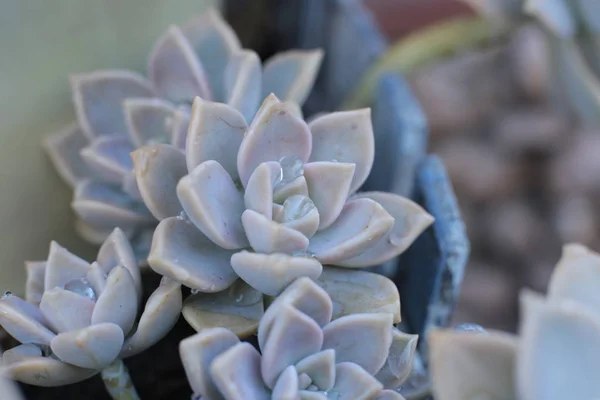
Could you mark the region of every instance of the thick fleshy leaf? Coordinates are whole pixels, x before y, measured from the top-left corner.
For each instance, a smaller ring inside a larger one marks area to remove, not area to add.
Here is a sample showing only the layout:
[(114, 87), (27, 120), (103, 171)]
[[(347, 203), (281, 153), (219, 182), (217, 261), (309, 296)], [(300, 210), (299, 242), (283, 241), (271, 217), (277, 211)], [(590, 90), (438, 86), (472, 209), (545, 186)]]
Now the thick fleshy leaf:
[(211, 9), (203, 14), (193, 17), (181, 27), (183, 33), (194, 50), (197, 56), (203, 63), (204, 69), (212, 90), (215, 101), (223, 102), (225, 99), (223, 83), (225, 78), (224, 76), (227, 65), (230, 58), (235, 51), (239, 50), (241, 46), (236, 34), (232, 29), (215, 10)]
[(310, 161), (324, 161), (348, 163), (352, 163), (356, 165), (349, 191), (353, 193), (364, 183), (371, 170), (374, 158), (374, 137), (371, 119), (371, 110), (367, 108), (356, 110), (330, 113), (312, 121), (309, 126), (313, 140), (313, 146)]
[(118, 70), (106, 70), (82, 74), (72, 75), (70, 79), (78, 122), (84, 133), (90, 139), (102, 135), (118, 134), (125, 135), (127, 131), (122, 105), (125, 99), (131, 98), (154, 97), (154, 92), (150, 83), (141, 75), (132, 71)]
[(261, 357), (257, 350), (249, 343), (239, 343), (216, 357), (210, 367), (211, 375), (215, 384), (219, 390), (226, 399), (235, 400), (249, 399), (258, 400), (269, 400), (271, 397), (260, 375), (260, 369)]
[(124, 177), (120, 187), (123, 192), (134, 199), (139, 201), (143, 201), (142, 197), (137, 184), (137, 180), (136, 178), (135, 171), (132, 167)]
[(296, 364), (296, 369), (299, 374), (305, 373), (310, 377), (312, 382), (319, 390), (326, 391), (330, 390), (333, 386), (335, 381), (335, 372), (336, 354), (334, 349), (328, 349), (317, 353), (312, 354), (303, 359)]
[(326, 394), (322, 392), (318, 392), (306, 390), (300, 390), (300, 399), (303, 400), (328, 400), (328, 398)]
[(384, 390), (380, 392), (379, 392), (373, 400), (405, 400), (405, 399), (402, 395), (395, 391), (391, 390)]
[(27, 278), (26, 282), (25, 299), (29, 302), (36, 304), (40, 303), (44, 290), (44, 281), (45, 277), (46, 261), (26, 261), (25, 264)]
[(190, 122), (190, 118), (191, 108), (186, 105), (180, 105), (173, 115), (172, 118), (171, 129), (172, 127), (171, 138), (171, 144), (180, 150), (185, 151), (186, 147), (186, 142), (188, 133), (188, 129)]
[(86, 278), (90, 286), (95, 293), (102, 293), (106, 285), (107, 274), (97, 261), (91, 264), (91, 265), (88, 271)]
[(181, 179), (177, 186), (177, 194), (183, 208), (193, 223), (209, 238), (219, 246), (225, 249), (239, 249), (247, 246), (248, 242), (245, 236), (241, 221), (241, 216), (244, 210), (244, 204), (243, 197), (227, 172), (217, 161), (209, 160), (199, 165), (188, 175)]
[(1, 355), (2, 366), (6, 366), (29, 358), (40, 357), (42, 356), (42, 351), (40, 347), (36, 345), (32, 344), (22, 344), (5, 351)]
[(388, 357), (383, 367), (374, 377), (383, 384), (385, 388), (394, 389), (398, 388), (404, 382), (411, 372), (418, 339), (418, 335), (412, 335), (404, 333), (397, 329), (392, 329), (392, 343), (390, 347)]
[(241, 143), (237, 158), (237, 166), (241, 181), (245, 187), (253, 170), (264, 161), (278, 161), (285, 157), (297, 157), (303, 164), (308, 161), (312, 146), (312, 139), (310, 131), (306, 123), (295, 115), (288, 104), (279, 102), (275, 96), (270, 96), (265, 100), (257, 113)]
[(186, 143), (186, 156), (188, 172), (192, 172), (197, 166), (208, 160), (214, 160), (218, 162), (234, 181), (238, 178), (237, 169), (237, 153), (247, 128), (246, 120), (237, 110), (224, 104), (206, 101), (196, 97), (193, 104)]
[(570, 244), (563, 247), (563, 254), (554, 271), (548, 287), (548, 296), (550, 300), (560, 300), (567, 299), (577, 301), (594, 310), (600, 319), (600, 254), (594, 252), (581, 245), (575, 244)]
[(135, 283), (129, 271), (124, 266), (119, 266), (112, 269), (107, 278), (104, 290), (98, 298), (91, 320), (93, 324), (99, 324), (107, 322), (113, 323), (121, 327), (126, 336), (129, 333), (135, 322), (137, 315), (138, 298)]
[(306, 277), (302, 277), (297, 279), (286, 288), (273, 302), (268, 308), (260, 322), (258, 334), (259, 347), (264, 348), (265, 344), (274, 320), (279, 313), (279, 308), (284, 306), (289, 305), (309, 316), (314, 320), (322, 327), (331, 321), (333, 306), (330, 298), (325, 290), (317, 285), (312, 279)]
[(112, 229), (117, 226), (126, 229), (141, 225), (147, 225), (155, 222), (155, 218), (151, 215), (143, 204), (125, 194), (117, 187), (97, 181), (88, 180), (83, 182), (78, 185), (74, 193), (74, 198), (71, 205), (78, 216), (87, 223), (99, 229)]
[(236, 335), (227, 329), (219, 327), (205, 329), (197, 334), (182, 340), (179, 345), (179, 352), (185, 371), (186, 375), (195, 395), (202, 395), (210, 399), (217, 399), (222, 398), (210, 375), (210, 365), (215, 358), (222, 353), (240, 342)]
[(297, 400), (299, 397), (299, 388), (298, 375), (296, 370), (294, 366), (290, 365), (279, 376), (273, 389), (272, 399), (277, 400)]
[(577, 31), (577, 24), (569, 6), (568, 1), (564, 0), (524, 0), (524, 8), (525, 12), (537, 18), (543, 22), (545, 26), (551, 30), (556, 35), (562, 38), (569, 38), (575, 35)]
[(339, 216), (333, 224), (327, 229), (318, 232), (310, 239), (310, 248), (320, 262), (326, 264), (335, 264), (357, 256), (373, 246), (389, 232), (394, 223), (393, 217), (378, 203), (370, 199), (350, 199), (344, 206)]
[(292, 256), (280, 253), (268, 254), (250, 253), (252, 252), (243, 251), (234, 254), (231, 258), (231, 266), (238, 276), (248, 283), (248, 284), (261, 292), (271, 296), (276, 296), (288, 285), (296, 279), (300, 277), (307, 277), (314, 279), (319, 277), (323, 268), (319, 261), (309, 256)]
[(40, 303), (40, 309), (49, 325), (53, 328), (55, 332), (65, 332), (72, 331), (84, 328), (90, 325), (95, 305), (93, 299), (86, 297), (74, 292), (60, 288), (53, 288), (45, 292)]
[(62, 287), (70, 281), (86, 277), (90, 264), (86, 261), (73, 254), (53, 240), (50, 245), (48, 258), (46, 263), (44, 283), (46, 290), (56, 287)]
[(258, 253), (263, 253), (267, 254), (276, 253), (292, 253), (308, 249), (309, 239), (300, 232), (296, 230), (285, 226), (269, 219), (265, 216), (252, 210), (246, 210), (242, 215), (242, 222), (244, 230), (252, 248)]
[(158, 220), (179, 215), (183, 210), (177, 196), (176, 187), (181, 178), (187, 174), (185, 154), (174, 146), (163, 144), (157, 144), (140, 148), (131, 154), (135, 167), (135, 171), (138, 188), (146, 206)]
[(319, 352), (324, 342), (324, 334), (317, 322), (305, 314), (288, 304), (280, 306), (266, 338), (264, 348), (260, 348), (262, 352), (261, 370), (264, 381), (268, 387), (273, 388), (279, 375), (284, 371), (287, 366), (293, 365), (310, 355)]
[(195, 226), (181, 218), (174, 217), (163, 220), (156, 228), (150, 253), (148, 257), (148, 263), (153, 270), (162, 275), (167, 276), (190, 288), (210, 293), (222, 291), (231, 285), (237, 278), (231, 267), (230, 260), (233, 253), (218, 247), (198, 230)]
[(139, 266), (132, 246), (125, 233), (120, 228), (115, 228), (103, 243), (99, 250), (97, 257), (97, 262), (102, 269), (107, 274), (114, 268), (118, 266), (124, 266), (129, 272), (135, 283), (137, 292), (141, 297), (142, 289), (141, 276)]
[(365, 271), (351, 270), (341, 268), (325, 267), (317, 282), (326, 292), (333, 303), (333, 320), (348, 315), (363, 313), (389, 313), (394, 315), (394, 323), (400, 322), (400, 299), (398, 289), (391, 280), (379, 274)]
[(485, 334), (479, 334), (471, 332), (448, 330), (431, 330), (428, 339), (430, 354), (431, 373), (435, 398), (441, 400), (462, 400), (476, 394), (483, 398), (489, 397), (500, 400), (513, 400), (518, 397), (514, 391), (515, 385), (514, 376), (515, 359), (517, 348), (517, 340), (513, 335), (497, 332), (489, 332)]
[(176, 103), (191, 102), (197, 96), (210, 100), (212, 96), (205, 72), (191, 45), (186, 38), (179, 27), (172, 25), (156, 43), (149, 58), (148, 75), (154, 86), (161, 95)]
[(104, 324), (93, 325), (79, 330), (61, 333), (54, 338), (50, 343), (52, 351), (60, 360), (79, 367), (99, 370), (107, 366), (117, 358), (123, 344), (124, 336), (123, 332), (118, 325), (110, 323), (102, 323)]
[(336, 363), (347, 361), (358, 364), (370, 374), (376, 374), (381, 368), (387, 359), (392, 340), (393, 314), (376, 313), (374, 314), (356, 314), (342, 317), (333, 321), (323, 328), (324, 338), (323, 348), (336, 350)]
[(239, 111), (247, 121), (251, 121), (257, 111), (262, 95), (262, 67), (259, 56), (254, 52), (249, 50), (241, 50), (233, 54), (225, 72), (225, 89), (226, 103)]
[(361, 192), (352, 198), (368, 198), (377, 202), (395, 219), (391, 230), (372, 247), (356, 257), (340, 262), (339, 265), (347, 267), (367, 267), (381, 264), (397, 256), (406, 250), (422, 232), (430, 226), (433, 222), (434, 218), (415, 202), (401, 196), (390, 193), (380, 192)]
[(80, 151), (88, 145), (89, 141), (76, 123), (72, 123), (61, 131), (44, 139), (43, 143), (45, 150), (58, 173), (63, 180), (73, 188), (81, 181), (89, 177), (90, 173), (87, 165), (81, 157)]
[(46, 327), (44, 318), (38, 307), (13, 295), (7, 294), (0, 299), (0, 325), (10, 335), (22, 343), (32, 343), (48, 345), (56, 335)]
[(80, 218), (77, 218), (74, 225), (75, 231), (79, 236), (89, 243), (97, 245), (101, 245), (111, 232), (111, 228), (102, 228), (96, 227), (88, 223)]
[(49, 387), (66, 385), (82, 381), (98, 373), (96, 369), (85, 369), (74, 366), (49, 357), (34, 357), (10, 365), (4, 369), (6, 376), (24, 383), (36, 386)]
[(299, 195), (308, 197), (308, 188), (306, 180), (304, 176), (299, 176), (290, 182), (285, 183), (281, 182), (274, 186), (273, 200), (275, 203), (279, 203), (283, 204), (287, 198), (295, 195)]
[(159, 143), (170, 143), (172, 132), (172, 121), (173, 115), (176, 110), (174, 105), (159, 98), (130, 98), (123, 102), (124, 111), (130, 139), (137, 148), (148, 144)]
[(180, 284), (165, 277), (163, 277), (159, 286), (150, 296), (147, 301), (134, 334), (126, 340), (121, 353), (118, 357), (123, 358), (131, 356), (141, 352), (154, 345), (166, 335), (172, 328), (178, 320), (182, 305), (182, 296)]
[(130, 172), (133, 167), (129, 153), (134, 149), (127, 138), (117, 134), (113, 134), (100, 137), (93, 140), (89, 146), (81, 150), (81, 156), (88, 166), (94, 177), (105, 182), (121, 185), (126, 175)]
[(309, 198), (304, 196), (294, 196), (284, 201), (283, 212), (280, 219), (283, 226), (296, 230), (308, 238), (311, 238), (317, 231), (319, 226), (320, 216), (317, 209)]
[(273, 219), (273, 190), (274, 186), (280, 178), (282, 172), (281, 167), (277, 162), (272, 161), (259, 164), (250, 177), (244, 195), (244, 200), (245, 208), (261, 214), (270, 220)]
[(351, 362), (341, 362), (336, 365), (336, 383), (331, 391), (338, 393), (337, 400), (368, 400), (375, 396), (382, 388), (381, 383), (377, 381), (374, 377), (358, 365)]
[(187, 322), (198, 332), (215, 327), (223, 327), (243, 338), (256, 333), (259, 322), (264, 313), (263, 295), (239, 279), (227, 289), (214, 294), (198, 293), (190, 296), (185, 300), (182, 313)]
[(312, 88), (319, 70), (324, 53), (320, 48), (315, 50), (294, 50), (278, 53), (265, 62), (263, 73), (263, 97), (273, 93), (284, 101), (292, 101), (299, 104), (303, 104)]
[(355, 169), (355, 164), (336, 162), (314, 162), (304, 165), (304, 176), (307, 183), (309, 196), (317, 208), (319, 213), (320, 219), (319, 229), (324, 229), (330, 226), (336, 219), (339, 215), (349, 195), (350, 185), (352, 181)]

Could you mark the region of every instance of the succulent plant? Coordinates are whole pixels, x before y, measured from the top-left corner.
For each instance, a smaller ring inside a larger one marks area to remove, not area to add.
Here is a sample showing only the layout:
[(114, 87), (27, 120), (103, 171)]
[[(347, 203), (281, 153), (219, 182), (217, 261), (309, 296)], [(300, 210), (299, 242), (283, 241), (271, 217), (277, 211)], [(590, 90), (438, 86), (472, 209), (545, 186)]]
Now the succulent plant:
[(385, 313), (348, 315), (331, 322), (334, 304), (326, 291), (309, 278), (303, 277), (294, 281), (271, 305), (261, 320), (258, 332), (259, 353), (250, 343), (241, 342), (235, 334), (223, 328), (206, 329), (180, 342), (180, 354), (190, 383), (196, 395), (204, 400), (223, 399), (229, 400), (256, 399), (294, 399), (315, 400), (322, 399), (381, 400), (404, 399), (397, 391), (410, 372), (418, 336), (405, 334), (393, 327), (393, 314)]
[(191, 102), (197, 95), (207, 100), (227, 103), (248, 121), (253, 117), (263, 97), (272, 91), (285, 100), (302, 104), (312, 87), (322, 56), (321, 50), (308, 51), (294, 50), (274, 55), (262, 67), (258, 57), (253, 51), (241, 49), (237, 36), (214, 9), (206, 14), (194, 17), (180, 27), (172, 25), (155, 44), (148, 61), (148, 79), (134, 71), (120, 70), (105, 70), (72, 75), (70, 79), (77, 121), (58, 134), (48, 138), (45, 147), (58, 172), (74, 189), (72, 207), (78, 218), (76, 228), (83, 237), (94, 243), (101, 243), (115, 227), (121, 227), (142, 255), (147, 252), (156, 220), (143, 203), (132, 172), (133, 166), (128, 153), (149, 143), (167, 143), (184, 150)]
[(429, 338), (431, 371), (437, 400), (473, 400), (477, 399), (524, 400), (593, 399), (600, 397), (600, 383), (596, 377), (600, 365), (600, 255), (581, 245), (571, 244), (564, 247), (562, 257), (553, 273), (546, 297), (528, 290), (522, 291), (521, 306), (522, 317), (519, 336), (500, 332), (490, 331), (482, 333), (447, 331), (432, 331)]
[(117, 227), (101, 246), (96, 261), (90, 264), (53, 242), (46, 261), (26, 263), (28, 275), (25, 300), (7, 292), (0, 300), (0, 326), (22, 344), (4, 352), (2, 359), (2, 369), (10, 378), (36, 386), (57, 386), (81, 381), (101, 372), (107, 387), (116, 400), (124, 393), (134, 392), (121, 359), (138, 353), (153, 345), (168, 333), (178, 319), (182, 303), (181, 289), (178, 283), (165, 278), (147, 301), (139, 320), (138, 313), (141, 300), (141, 280), (139, 268), (133, 250), (124, 233)]

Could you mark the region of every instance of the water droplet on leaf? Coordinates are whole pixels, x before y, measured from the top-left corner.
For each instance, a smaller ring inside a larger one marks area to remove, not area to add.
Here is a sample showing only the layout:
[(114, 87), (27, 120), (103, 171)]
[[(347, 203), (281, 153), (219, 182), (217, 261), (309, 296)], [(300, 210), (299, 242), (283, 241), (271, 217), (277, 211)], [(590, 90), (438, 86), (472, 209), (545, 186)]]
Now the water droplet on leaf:
[(96, 294), (90, 283), (87, 279), (83, 278), (75, 279), (68, 282), (64, 285), (64, 289), (72, 292), (84, 297), (86, 297), (94, 301), (97, 299)]
[(304, 164), (298, 157), (294, 156), (283, 156), (279, 161), (281, 168), (279, 179), (277, 180), (276, 185), (277, 186), (285, 185), (293, 181), (304, 174)]
[(293, 195), (286, 199), (283, 205), (283, 221), (288, 222), (296, 220), (302, 218), (308, 214), (316, 208), (314, 204), (311, 199), (306, 196), (302, 195)]

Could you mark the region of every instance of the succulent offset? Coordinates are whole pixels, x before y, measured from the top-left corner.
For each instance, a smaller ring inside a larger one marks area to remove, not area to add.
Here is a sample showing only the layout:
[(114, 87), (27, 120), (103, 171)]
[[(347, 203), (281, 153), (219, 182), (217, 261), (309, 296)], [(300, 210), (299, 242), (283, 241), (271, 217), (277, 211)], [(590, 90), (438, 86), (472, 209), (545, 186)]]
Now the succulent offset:
[(72, 207), (78, 217), (77, 230), (86, 240), (100, 244), (115, 227), (120, 227), (133, 242), (136, 249), (144, 257), (157, 221), (143, 203), (132, 172), (133, 165), (128, 153), (149, 143), (167, 143), (184, 150), (191, 103), (196, 96), (209, 100), (227, 103), (249, 121), (255, 113), (263, 97), (272, 92), (287, 100), (302, 104), (312, 87), (322, 56), (321, 50), (307, 51), (294, 50), (277, 54), (268, 60), (263, 68), (257, 55), (249, 50), (242, 49), (234, 32), (221, 18), (216, 11), (212, 10), (204, 14), (193, 18), (180, 27), (172, 25), (155, 44), (148, 61), (148, 78), (129, 70), (105, 70), (72, 75), (70, 79), (77, 118), (76, 122), (57, 135), (50, 137), (44, 144), (58, 172), (75, 189)]
[(521, 296), (521, 308), (522, 316), (519, 336), (500, 332), (479, 333), (447, 331), (432, 331), (429, 338), (431, 353), (430, 361), (436, 400), (473, 400), (477, 399), (524, 400), (593, 399), (600, 398), (600, 381), (596, 378), (600, 367), (600, 255), (581, 245), (572, 244), (564, 247), (563, 255), (554, 272), (549, 285), (547, 297), (524, 289)]
[(181, 289), (178, 283), (165, 278), (147, 301), (142, 314), (138, 319), (141, 299), (141, 280), (139, 268), (133, 250), (124, 233), (116, 228), (100, 248), (96, 261), (90, 264), (53, 242), (47, 260), (42, 262), (31, 262), (27, 264), (28, 275), (25, 300), (7, 292), (0, 300), (0, 326), (22, 344), (3, 353), (2, 360), (2, 370), (9, 377), (29, 384), (41, 386), (57, 386), (81, 381), (104, 370), (116, 361), (143, 351), (157, 342), (169, 332), (179, 317), (182, 303)]
[(404, 399), (396, 390), (410, 373), (418, 336), (405, 334), (393, 327), (394, 315), (386, 313), (348, 315), (331, 322), (334, 305), (326, 292), (309, 278), (303, 277), (296, 280), (273, 302), (261, 320), (258, 332), (259, 353), (251, 344), (239, 341), (236, 335), (224, 328), (207, 329), (181, 342), (180, 353), (188, 378), (195, 395), (204, 400), (281, 399), (326, 400), (381, 400)]

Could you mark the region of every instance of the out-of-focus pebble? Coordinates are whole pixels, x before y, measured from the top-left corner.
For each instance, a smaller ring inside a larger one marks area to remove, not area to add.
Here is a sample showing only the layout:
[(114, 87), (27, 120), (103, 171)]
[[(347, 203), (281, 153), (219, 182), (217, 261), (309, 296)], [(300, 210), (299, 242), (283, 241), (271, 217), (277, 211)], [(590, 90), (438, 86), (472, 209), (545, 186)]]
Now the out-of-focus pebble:
[(594, 206), (588, 197), (581, 195), (571, 195), (559, 201), (556, 208), (555, 221), (556, 229), (562, 243), (578, 242), (588, 246), (592, 246), (598, 238), (598, 229)]
[(569, 138), (569, 145), (564, 150), (552, 163), (550, 174), (553, 188), (558, 194), (566, 195), (582, 193), (590, 195), (595, 194), (600, 194), (600, 132), (583, 132)]
[(518, 28), (513, 36), (509, 47), (509, 51), (512, 69), (517, 83), (522, 92), (531, 99), (540, 99), (547, 95), (551, 76), (551, 65), (548, 61), (550, 56), (550, 49), (543, 31), (537, 25), (529, 24)]

